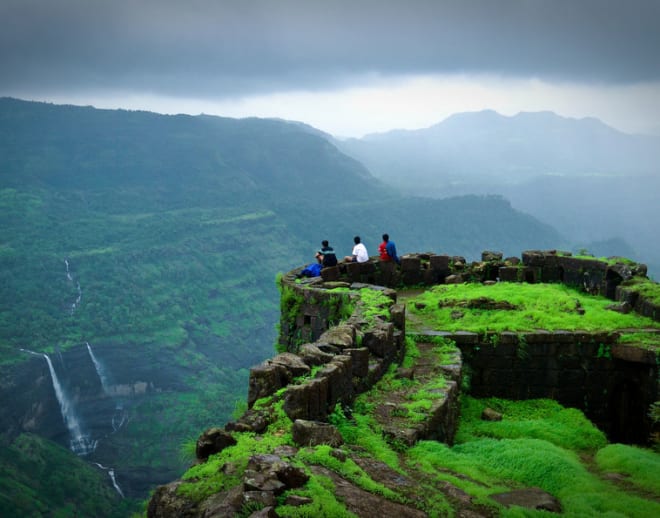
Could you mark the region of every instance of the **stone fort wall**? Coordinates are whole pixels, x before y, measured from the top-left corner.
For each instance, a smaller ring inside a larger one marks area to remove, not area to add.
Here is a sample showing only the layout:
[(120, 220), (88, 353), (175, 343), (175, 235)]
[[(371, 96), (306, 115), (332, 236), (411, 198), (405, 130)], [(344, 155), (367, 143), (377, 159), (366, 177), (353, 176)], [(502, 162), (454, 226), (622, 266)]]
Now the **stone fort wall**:
[[(578, 258), (552, 251), (526, 251), (521, 258), (502, 258), (501, 253), (483, 252), (482, 261), (469, 264), (461, 257), (426, 253), (405, 255), (399, 266), (372, 259), (368, 262), (343, 264), (323, 270), (320, 278), (299, 279), (299, 268), (282, 276), (282, 314), (279, 343), (281, 354), (250, 370), (249, 407), (259, 399), (283, 390), (284, 408), (291, 419), (325, 420), (337, 403), (350, 404), (355, 395), (373, 386), (387, 370), (390, 364), (401, 359), (405, 351), (405, 308), (397, 302), (395, 287), (471, 282), (560, 282), (592, 294), (601, 294), (655, 320), (660, 320), (658, 305), (621, 285), (628, 278), (646, 275), (646, 266), (625, 261), (609, 263), (589, 258)], [(513, 399), (552, 398), (567, 406), (580, 408), (614, 439), (626, 442), (645, 442), (651, 427), (647, 413), (650, 404), (659, 399), (658, 359), (655, 353), (630, 345), (617, 344), (617, 334), (569, 332), (502, 333), (496, 338), (469, 333), (437, 333), (455, 341), (463, 356), (463, 366), (448, 393), (444, 417), (434, 419), (440, 428), (420, 434), (452, 442), (460, 409), (456, 401), (462, 377), (468, 375), (471, 394), (480, 397), (494, 396)], [(388, 317), (368, 326), (359, 310), (359, 290), (366, 287), (385, 291), (391, 301)], [(354, 312), (340, 323), (340, 316), (350, 309)], [(306, 380), (314, 367), (315, 375)], [(346, 292), (335, 288), (350, 288)]]

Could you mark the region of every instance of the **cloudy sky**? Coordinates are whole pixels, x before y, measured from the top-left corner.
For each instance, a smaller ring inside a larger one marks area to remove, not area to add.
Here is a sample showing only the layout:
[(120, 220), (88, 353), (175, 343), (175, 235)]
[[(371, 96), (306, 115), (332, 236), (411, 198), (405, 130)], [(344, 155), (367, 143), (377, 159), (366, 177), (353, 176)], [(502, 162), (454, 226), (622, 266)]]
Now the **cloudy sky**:
[(510, 116), (520, 111), (551, 110), (568, 117), (594, 116), (625, 132), (660, 134), (660, 0), (102, 0), (0, 0), (0, 96), (112, 108), (144, 109), (164, 113), (205, 113), (236, 117), (255, 116), (301, 120), (338, 136), (354, 136), (396, 128), (417, 128), (432, 125), (457, 112), (493, 109)]

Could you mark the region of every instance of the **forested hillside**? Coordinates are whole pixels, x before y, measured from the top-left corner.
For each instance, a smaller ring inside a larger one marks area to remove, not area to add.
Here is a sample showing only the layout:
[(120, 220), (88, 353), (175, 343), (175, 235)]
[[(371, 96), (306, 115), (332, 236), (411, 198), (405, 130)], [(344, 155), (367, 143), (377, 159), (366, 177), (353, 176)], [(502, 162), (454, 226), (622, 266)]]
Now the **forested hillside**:
[[(311, 260), (322, 239), (329, 239), (341, 256), (350, 253), (353, 235), (360, 234), (373, 255), (382, 232), (389, 232), (402, 252), (431, 250), (474, 257), (488, 247), (512, 254), (528, 248), (554, 248), (564, 244), (555, 230), (516, 210), (500, 197), (458, 197), (441, 201), (403, 196), (372, 177), (359, 162), (343, 154), (312, 128), (284, 121), (159, 115), (152, 113), (104, 110), (0, 99), (0, 388), (3, 402), (0, 419), (3, 446), (18, 452), (29, 432), (68, 447), (67, 433), (51, 383), (48, 363), (38, 354), (47, 353), (65, 391), (76, 404), (81, 424), (98, 444), (83, 460), (113, 467), (120, 490), (127, 498), (143, 498), (156, 483), (175, 479), (190, 460), (181, 456), (182, 444), (194, 440), (204, 428), (224, 423), (247, 391), (247, 368), (272, 354), (279, 312), (275, 275)], [(16, 471), (30, 470), (30, 459), (4, 455), (0, 467), (0, 511), (18, 506), (26, 515), (32, 512), (30, 499), (6, 495), (29, 494), (39, 485), (28, 477), (15, 478)], [(44, 449), (42, 463), (58, 470), (58, 457)], [(89, 358), (92, 354), (103, 366), (97, 377)], [(61, 510), (60, 499), (39, 504)], [(74, 493), (66, 505), (79, 509)]]

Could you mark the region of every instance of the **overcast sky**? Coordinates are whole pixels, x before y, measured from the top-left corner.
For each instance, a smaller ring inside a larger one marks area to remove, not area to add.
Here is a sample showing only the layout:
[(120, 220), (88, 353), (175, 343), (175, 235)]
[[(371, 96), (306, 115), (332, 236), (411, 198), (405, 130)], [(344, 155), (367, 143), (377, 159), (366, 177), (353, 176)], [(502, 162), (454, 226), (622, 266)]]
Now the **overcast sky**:
[(397, 128), (417, 128), (432, 125), (457, 112), (493, 109), (510, 116), (520, 111), (550, 110), (569, 117), (594, 116), (625, 132), (660, 134), (660, 0), (103, 0), (0, 0), (0, 96), (114, 108), (142, 109), (166, 113), (204, 113), (236, 117), (255, 116), (300, 120), (341, 137)]

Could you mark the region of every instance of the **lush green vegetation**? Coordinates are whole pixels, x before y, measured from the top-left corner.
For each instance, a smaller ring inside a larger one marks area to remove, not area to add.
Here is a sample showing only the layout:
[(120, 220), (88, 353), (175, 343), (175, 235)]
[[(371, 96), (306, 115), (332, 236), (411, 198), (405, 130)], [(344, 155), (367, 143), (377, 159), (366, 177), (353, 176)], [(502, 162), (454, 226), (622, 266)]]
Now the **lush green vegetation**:
[[(312, 474), (311, 465), (323, 466), (363, 489), (396, 502), (414, 504), (433, 516), (455, 516), (456, 508), (436, 487), (449, 483), (468, 494), (476, 504), (488, 507), (503, 516), (543, 516), (545, 512), (502, 507), (491, 499), (491, 495), (523, 487), (540, 487), (560, 499), (564, 515), (571, 517), (621, 516), (650, 517), (659, 512), (657, 472), (660, 461), (660, 455), (649, 450), (620, 445), (608, 445), (605, 436), (589, 422), (579, 410), (565, 408), (551, 400), (512, 401), (497, 399), (478, 400), (467, 396), (463, 397), (460, 427), (453, 447), (434, 441), (423, 441), (410, 448), (385, 439), (382, 426), (375, 417), (374, 408), (399, 388), (392, 371), (371, 392), (360, 395), (348, 413), (339, 406), (329, 419), (340, 431), (346, 443), (342, 448), (349, 458), (341, 462), (327, 445), (301, 449), (291, 462), (302, 468), (312, 477), (306, 485), (283, 495), (279, 501), (283, 502), (287, 494), (311, 497), (312, 503), (297, 507), (279, 505), (276, 511), (283, 516), (352, 516), (333, 493), (333, 484), (328, 478)], [(210, 458), (208, 462), (191, 468), (183, 478), (189, 482), (180, 487), (181, 493), (196, 501), (239, 483), (251, 454), (272, 452), (278, 445), (291, 444), (290, 423), (281, 410), (281, 402), (274, 400), (259, 402), (261, 408), (273, 404), (279, 417), (262, 438), (251, 434), (236, 434), (239, 443)], [(403, 478), (413, 478), (414, 484), (395, 491), (372, 479), (356, 461), (360, 456), (382, 462)], [(479, 417), (486, 406), (503, 413), (503, 421), (486, 423)], [(612, 472), (624, 477), (624, 482), (616, 484)], [(223, 473), (222, 465), (233, 466), (229, 474)]]
[[(572, 408), (565, 408), (555, 401), (546, 399), (540, 400), (513, 401), (494, 398), (479, 400), (470, 397), (464, 397), (461, 405), (462, 425), (456, 438), (457, 444), (484, 438), (509, 439), (529, 438), (543, 440), (568, 450), (592, 452), (605, 446), (607, 442), (605, 435), (590, 423), (579, 410)], [(480, 415), (486, 405), (504, 416), (505, 423), (481, 420)]]
[(624, 343), (629, 343), (655, 350), (660, 354), (660, 334), (640, 332), (634, 332), (630, 333), (623, 333), (620, 335), (619, 342)]
[(62, 447), (32, 434), (22, 434), (12, 439), (0, 435), (0, 515), (8, 517), (13, 516), (32, 517), (49, 516), (60, 518), (75, 516), (104, 516), (120, 518), (126, 517), (135, 505), (134, 501), (123, 500), (108, 482), (109, 476), (103, 471), (72, 455)]
[[(517, 211), (501, 198), (472, 196), (442, 200), (404, 198), (373, 179), (366, 170), (307, 127), (273, 120), (236, 120), (213, 117), (163, 116), (141, 112), (100, 110), (0, 99), (0, 375), (4, 384), (26, 394), (40, 373), (27, 372), (30, 357), (19, 348), (52, 353), (83, 347), (86, 341), (120, 359), (121, 371), (112, 373), (120, 383), (146, 382), (152, 390), (126, 405), (131, 419), (119, 432), (104, 436), (107, 459), (121, 477), (122, 472), (141, 473), (153, 483), (184, 469), (175, 449), (210, 426), (220, 425), (230, 418), (234, 401), (246, 399), (247, 369), (272, 354), (279, 314), (278, 294), (272, 280), (276, 273), (310, 261), (321, 238), (329, 239), (339, 254), (350, 252), (352, 235), (359, 232), (372, 253), (384, 229), (395, 237), (400, 250), (435, 250), (475, 257), (486, 247), (517, 253), (523, 249), (557, 247), (560, 238), (554, 230)], [(0, 420), (7, 429), (20, 430), (20, 416), (31, 407), (12, 408), (18, 398), (7, 394), (8, 404), (0, 408)], [(39, 423), (46, 430), (52, 423)]]
[(389, 320), (389, 309), (392, 304), (392, 299), (380, 291), (367, 288), (360, 289), (359, 302), (361, 309), (361, 314), (369, 326), (373, 325), (376, 319)]
[[(488, 495), (518, 487), (539, 487), (560, 498), (564, 516), (624, 516), (651, 517), (660, 512), (660, 506), (652, 495), (658, 494), (655, 482), (660, 455), (651, 451), (624, 447), (622, 452), (617, 445), (607, 446), (604, 436), (576, 409), (564, 409), (554, 401), (540, 400), (512, 402), (496, 399), (480, 400), (464, 397), (461, 421), (456, 445), (452, 448), (433, 442), (421, 442), (409, 451), (410, 462), (436, 480), (448, 480), (483, 502), (488, 503)], [(480, 420), (481, 412), (486, 406), (501, 410), (504, 416), (502, 421), (485, 423)], [(625, 487), (618, 487), (605, 476), (608, 470), (630, 474)], [(513, 508), (500, 510), (502, 516), (542, 516), (543, 512)], [(595, 454), (599, 468), (594, 468), (591, 459)], [(630, 450), (637, 454), (625, 459)], [(616, 459), (616, 449), (624, 454)]]
[(413, 328), (418, 326), (445, 331), (469, 331), (481, 333), (508, 331), (560, 330), (611, 331), (634, 328), (660, 328), (660, 323), (633, 313), (624, 314), (606, 309), (613, 301), (602, 297), (588, 295), (561, 284), (534, 284), (498, 283), (491, 286), (478, 284), (444, 285), (435, 286), (407, 302), (407, 309), (413, 316)]
[(640, 278), (634, 278), (623, 282), (622, 287), (629, 289), (634, 292), (636, 292), (656, 305), (660, 305), (660, 288), (658, 287), (658, 283), (648, 279)]
[(635, 487), (656, 495), (660, 495), (660, 480), (657, 475), (660, 471), (660, 455), (650, 452), (646, 449), (628, 445), (618, 444), (612, 444), (598, 451), (595, 459), (600, 470), (604, 472), (612, 472), (624, 475), (628, 483)]

